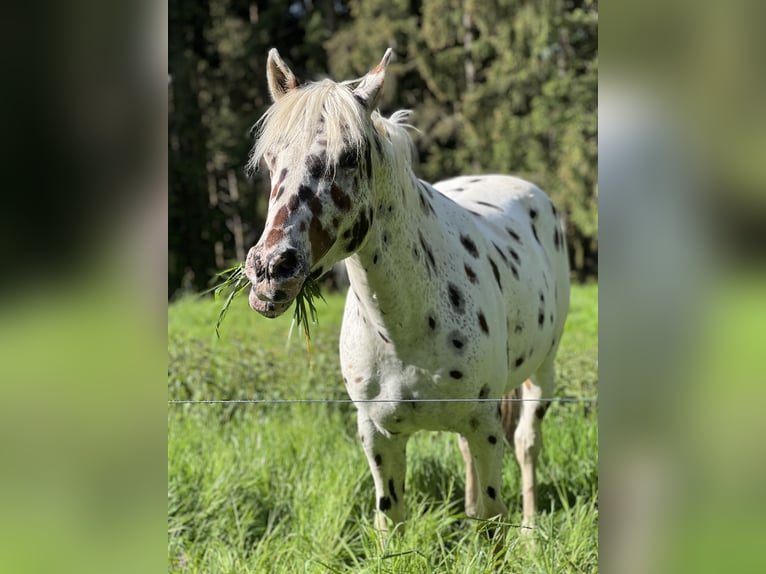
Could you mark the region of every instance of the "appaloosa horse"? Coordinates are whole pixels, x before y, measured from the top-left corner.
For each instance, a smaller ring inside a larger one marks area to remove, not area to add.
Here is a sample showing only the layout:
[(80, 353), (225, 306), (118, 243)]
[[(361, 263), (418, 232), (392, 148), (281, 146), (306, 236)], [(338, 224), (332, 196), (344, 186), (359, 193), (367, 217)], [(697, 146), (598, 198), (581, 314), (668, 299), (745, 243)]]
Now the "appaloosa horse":
[[(505, 516), (507, 509), (500, 496), (504, 435), (514, 442), (523, 482), (523, 525), (532, 526), (535, 512), (534, 487), (535, 462), (541, 443), (541, 423), (554, 385), (554, 360), (566, 318), (569, 299), (568, 260), (555, 206), (539, 188), (521, 179), (500, 175), (476, 175), (455, 178), (432, 185), (416, 178), (411, 168), (411, 142), (403, 123), (408, 113), (399, 111), (387, 119), (373, 111), (392, 50), (361, 80), (339, 83), (328, 80), (301, 85), (274, 49), (268, 56), (268, 84), (274, 103), (258, 123), (258, 136), (249, 165), (253, 170), (264, 160), (270, 171), (272, 186), (265, 232), (247, 256), (246, 271), (251, 282), (250, 307), (269, 318), (279, 316), (290, 306), (308, 276), (318, 277), (345, 258), (350, 282), (340, 337), (341, 368), (348, 395), (357, 402), (359, 435), (374, 479), (377, 506), (376, 525), (382, 530), (405, 520), (406, 443), (412, 433), (422, 429), (459, 432), (459, 444), (466, 466), (466, 514), (478, 518)], [(521, 398), (517, 424), (505, 421), (497, 399), (512, 391)]]

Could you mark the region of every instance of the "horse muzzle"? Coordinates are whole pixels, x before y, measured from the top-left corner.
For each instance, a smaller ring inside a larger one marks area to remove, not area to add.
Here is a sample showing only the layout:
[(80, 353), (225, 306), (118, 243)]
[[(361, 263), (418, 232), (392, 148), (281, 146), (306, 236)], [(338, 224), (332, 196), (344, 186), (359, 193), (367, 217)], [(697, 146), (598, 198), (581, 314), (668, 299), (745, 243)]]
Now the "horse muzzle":
[(249, 303), (252, 309), (268, 318), (278, 317), (286, 311), (299, 293), (308, 274), (307, 267), (298, 256), (296, 250), (288, 249), (278, 253), (273, 253), (267, 257), (261, 257), (257, 245), (249, 253), (246, 262), (245, 271), (252, 284), (249, 296)]

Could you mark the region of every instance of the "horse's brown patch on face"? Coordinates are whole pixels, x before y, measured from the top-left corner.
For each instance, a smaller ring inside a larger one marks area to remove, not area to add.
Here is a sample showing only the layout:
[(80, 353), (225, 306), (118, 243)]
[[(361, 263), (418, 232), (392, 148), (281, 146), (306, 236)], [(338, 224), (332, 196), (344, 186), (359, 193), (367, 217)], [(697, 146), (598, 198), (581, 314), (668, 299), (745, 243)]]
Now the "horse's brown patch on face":
[(351, 202), (349, 197), (337, 184), (333, 184), (331, 188), (331, 196), (333, 201), (338, 208), (342, 212), (347, 212), (351, 206)]
[(266, 237), (264, 245), (264, 249), (268, 250), (272, 249), (283, 237), (283, 232), (281, 228), (273, 227), (269, 232)]
[(272, 223), (271, 228), (266, 237), (264, 244), (265, 249), (270, 249), (283, 238), (283, 228), (286, 222), (289, 213), (287, 208), (283, 206), (276, 214)]
[(319, 218), (313, 217), (309, 226), (309, 239), (311, 247), (313, 263), (319, 261), (327, 252), (335, 241), (333, 234), (324, 229)]
[(524, 381), (524, 385), (528, 391), (532, 389), (532, 385), (529, 379), (528, 379)]

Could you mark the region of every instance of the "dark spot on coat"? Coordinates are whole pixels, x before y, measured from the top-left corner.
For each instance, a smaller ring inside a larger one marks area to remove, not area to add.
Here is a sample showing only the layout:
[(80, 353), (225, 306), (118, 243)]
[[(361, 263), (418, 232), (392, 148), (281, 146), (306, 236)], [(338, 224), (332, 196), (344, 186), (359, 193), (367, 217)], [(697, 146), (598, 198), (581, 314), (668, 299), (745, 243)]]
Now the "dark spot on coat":
[(478, 318), (480, 327), (483, 332), (487, 335), (489, 335), (489, 330), (487, 322), (483, 312), (480, 311), (478, 314)]
[(288, 206), (289, 211), (293, 212), (297, 210), (300, 204), (300, 200), (298, 196), (298, 194), (293, 194), (288, 201)]
[(483, 201), (476, 201), (476, 203), (493, 209), (498, 211), (503, 212), (502, 208), (501, 208), (496, 205)]
[(509, 248), (509, 253), (513, 260), (518, 264), (520, 264), (520, 259), (518, 254), (513, 248)]
[(335, 236), (331, 233), (324, 229), (319, 218), (312, 218), (309, 227), (309, 240), (312, 251), (312, 257), (313, 261), (318, 261), (325, 255), (335, 241)]
[(522, 333), (523, 329), (523, 324), (519, 323), (514, 327), (514, 333), (518, 334)]
[(469, 252), (469, 254), (475, 258), (478, 258), (479, 256), (478, 250), (475, 244), (470, 237), (464, 235), (460, 235), (460, 240), (465, 249)]
[(531, 225), (531, 228), (536, 241), (540, 244), (540, 240), (537, 231), (536, 227), (533, 222)]
[(458, 349), (462, 349), (464, 345), (464, 342), (458, 339), (452, 339), (451, 341), (454, 347)]
[(457, 192), (461, 192), (465, 189), (461, 187), (458, 187), (451, 190), (452, 191)]
[(307, 202), (314, 197), (314, 192), (311, 187), (304, 185), (300, 185), (298, 193), (299, 200), (303, 202)]
[(418, 235), (420, 244), (422, 249), (426, 255), (428, 265), (429, 265), (428, 269), (435, 272), (436, 270), (436, 265), (434, 257), (430, 247), (423, 237), (420, 231), (418, 231)]
[(536, 219), (537, 215), (537, 211), (534, 209), (530, 209), (529, 212), (529, 214), (532, 219)]
[(493, 274), (500, 290), (502, 291), (502, 286), (499, 271), (497, 266), (493, 260), (491, 259), (493, 258), (488, 257), (489, 262), (492, 269)]
[(490, 498), (495, 499), (496, 497), (496, 492), (494, 488), (490, 486), (488, 487), (487, 488), (487, 493)]
[(464, 267), (466, 274), (468, 277), (471, 283), (474, 284), (478, 283), (478, 279), (475, 273), (472, 269), (468, 264), (465, 264)]
[(461, 371), (455, 370), (451, 370), (450, 373), (449, 373), (452, 378), (456, 379), (460, 379), (463, 377), (463, 373)]
[(557, 226), (554, 232), (554, 243), (556, 250), (560, 250), (562, 241), (561, 240), (561, 233), (558, 227)]
[(378, 507), (380, 511), (384, 512), (390, 509), (392, 505), (391, 500), (389, 497), (385, 496), (380, 498)]
[(544, 313), (542, 309), (538, 311), (538, 324), (541, 328), (543, 326), (544, 322)]
[(429, 327), (431, 330), (435, 330), (436, 326), (436, 322), (434, 317), (429, 315), (428, 317), (428, 321)]
[(509, 235), (515, 240), (519, 242), (521, 242), (520, 236), (513, 230), (510, 228), (506, 227), (506, 230)]
[[(313, 216), (317, 218), (321, 216), (323, 207), (321, 200), (318, 196), (314, 195), (309, 202), (309, 208)], [(333, 225), (333, 229), (337, 229), (337, 225)]]
[(476, 183), (482, 181), (482, 178), (476, 178), (469, 180), (469, 183)]
[(352, 148), (348, 148), (341, 152), (337, 162), (338, 166), (342, 169), (351, 169), (356, 167), (358, 163), (359, 157), (357, 150)]
[(393, 478), (390, 478), (388, 482), (390, 494), (393, 499), (395, 503), (398, 502), (398, 498), (395, 491), (394, 482)]
[(489, 389), (488, 385), (484, 385), (480, 390), (478, 397), (480, 399), (485, 399), (488, 397), (489, 393)]
[(492, 242), (493, 246), (504, 262), (507, 266), (509, 264), (508, 259), (504, 252), (501, 249), (496, 243)]
[(463, 313), (465, 309), (464, 308), (464, 302), (463, 295), (455, 285), (448, 283), (448, 291), (449, 299), (452, 305), (457, 312)]
[(373, 257), (373, 264), (377, 264), (378, 259), (378, 255), (376, 252)]
[(374, 461), (376, 465), (376, 466), (380, 467), (382, 464), (382, 456), (379, 454), (375, 454), (374, 457)]
[(346, 248), (349, 253), (354, 252), (362, 243), (366, 237), (369, 230), (370, 224), (366, 213), (362, 212), (353, 226), (351, 232), (351, 238)]
[(514, 361), (514, 363), (515, 367), (519, 367), (523, 364), (525, 360), (523, 356), (519, 357)]
[(477, 430), (479, 426), (479, 420), (475, 417), (473, 417), (469, 419), (469, 426), (470, 426), (472, 430)]
[(497, 439), (496, 436), (492, 435), (489, 435), (488, 438), (488, 442), (493, 445), (497, 443)]
[(368, 140), (365, 143), (365, 153), (364, 151), (365, 159), (365, 172), (367, 180), (372, 180), (373, 176), (373, 166), (371, 148)]
[(422, 190), (418, 195), (420, 203), (421, 208), (424, 214), (427, 215), (430, 213), (435, 215), (434, 209), (428, 201), (424, 196)]
[(280, 173), (280, 175), (277, 182), (277, 185), (281, 184), (284, 180), (285, 179), (288, 172), (288, 168), (283, 168), (283, 169)]
[(514, 277), (514, 278), (518, 280), (519, 279), (519, 275), (517, 267), (515, 265), (511, 264), (511, 268), (512, 274)]
[(381, 332), (379, 330), (378, 333), (381, 338), (384, 342), (389, 343), (391, 342), (389, 338)]
[(331, 197), (333, 201), (339, 210), (343, 213), (347, 212), (351, 206), (351, 201), (349, 197), (336, 183), (331, 186)]
[(319, 179), (324, 173), (326, 169), (326, 162), (323, 158), (318, 155), (313, 155), (308, 156), (306, 163), (310, 176), (314, 179)]

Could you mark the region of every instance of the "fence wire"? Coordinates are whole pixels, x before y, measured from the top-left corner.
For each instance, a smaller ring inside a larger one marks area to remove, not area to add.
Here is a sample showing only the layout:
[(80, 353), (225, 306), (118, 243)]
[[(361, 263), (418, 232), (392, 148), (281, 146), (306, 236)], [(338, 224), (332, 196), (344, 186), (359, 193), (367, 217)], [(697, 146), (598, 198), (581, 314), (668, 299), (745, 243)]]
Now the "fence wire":
[(455, 398), (433, 399), (362, 399), (358, 400), (346, 399), (242, 399), (200, 400), (169, 400), (167, 404), (174, 405), (203, 404), (245, 404), (268, 405), (306, 404), (347, 404), (370, 403), (477, 403), (488, 402), (495, 403), (508, 402), (579, 403), (598, 403), (598, 397), (575, 398), (571, 397), (543, 398), (536, 399), (528, 398), (517, 398), (504, 397), (500, 398)]

